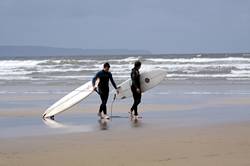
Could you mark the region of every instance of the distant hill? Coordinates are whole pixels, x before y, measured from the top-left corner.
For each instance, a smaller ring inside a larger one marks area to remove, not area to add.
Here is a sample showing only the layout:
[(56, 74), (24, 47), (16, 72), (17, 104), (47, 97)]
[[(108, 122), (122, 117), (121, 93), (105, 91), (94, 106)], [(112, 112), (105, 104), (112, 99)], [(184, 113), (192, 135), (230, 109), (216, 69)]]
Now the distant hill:
[(66, 56), (71, 55), (69, 56), (80, 55), (120, 55), (145, 54), (151, 54), (151, 52), (144, 50), (138, 50), (118, 49), (91, 49), (71, 48), (59, 48), (55, 47), (37, 46), (0, 46), (0, 57), (16, 57), (35, 56), (33, 57), (40, 56)]

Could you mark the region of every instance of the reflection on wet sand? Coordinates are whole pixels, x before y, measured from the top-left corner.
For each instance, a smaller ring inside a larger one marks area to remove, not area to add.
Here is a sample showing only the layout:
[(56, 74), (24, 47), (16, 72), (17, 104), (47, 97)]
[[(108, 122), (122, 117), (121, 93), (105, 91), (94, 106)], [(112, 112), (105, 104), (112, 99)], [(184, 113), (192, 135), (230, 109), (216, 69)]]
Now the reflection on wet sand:
[(48, 118), (44, 118), (46, 119), (43, 119), (44, 124), (51, 128), (56, 129), (63, 129), (67, 132), (88, 132), (93, 131), (93, 127), (90, 125), (74, 125), (64, 124), (55, 120)]
[(135, 119), (131, 118), (131, 126), (135, 128), (142, 127), (143, 125), (142, 121), (139, 119)]
[(100, 130), (108, 130), (109, 129), (109, 125), (108, 124), (109, 120), (107, 119), (99, 119), (98, 121)]
[[(96, 128), (96, 125), (92, 124), (93, 125), (83, 124), (69, 124), (69, 122), (64, 122), (64, 123), (48, 118), (43, 119), (44, 124), (50, 128), (54, 130), (52, 131), (56, 133), (58, 132), (63, 133), (63, 132), (67, 133), (76, 132), (88, 132), (96, 130), (102, 130), (100, 131), (106, 130), (110, 130), (110, 127), (111, 123), (115, 126), (113, 127), (119, 126), (122, 118), (123, 119), (125, 120), (122, 120), (122, 123), (127, 123), (129, 120), (131, 127), (135, 128), (142, 127), (143, 125), (141, 116), (139, 119), (134, 119), (130, 117), (126, 116), (114, 116), (110, 118), (112, 119), (98, 119), (98, 127)], [(114, 121), (112, 120), (114, 117)], [(128, 121), (126, 120), (124, 119), (128, 119)], [(129, 122), (128, 125), (129, 127)]]

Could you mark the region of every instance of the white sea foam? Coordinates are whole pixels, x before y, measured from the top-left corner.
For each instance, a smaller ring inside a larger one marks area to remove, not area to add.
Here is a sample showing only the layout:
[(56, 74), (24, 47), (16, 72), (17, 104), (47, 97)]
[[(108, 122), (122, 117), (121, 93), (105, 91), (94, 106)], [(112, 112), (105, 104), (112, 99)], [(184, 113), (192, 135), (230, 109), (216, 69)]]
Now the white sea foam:
[(2, 76), (1, 78), (0, 76), (0, 80), (30, 80), (33, 78), (26, 76)]
[(16, 94), (18, 92), (12, 91), (0, 91), (0, 94)]
[(67, 69), (61, 68), (42, 68), (44, 69), (40, 69), (40, 70), (36, 72), (41, 73), (47, 73), (62, 72), (62, 73), (69, 72), (77, 72), (85, 70), (86, 71), (93, 71), (93, 69), (89, 69), (77, 68), (71, 68)]
[(0, 60), (0, 67), (8, 67), (8, 68), (12, 67), (16, 68), (19, 67), (32, 67), (38, 65), (38, 64), (46, 61), (47, 60)]
[(111, 59), (107, 61), (110, 62), (120, 62), (118, 63), (125, 62), (134, 62), (141, 59), (141, 57), (127, 57), (129, 58), (119, 59)]
[(181, 91), (175, 92), (171, 91), (169, 92), (158, 92), (155, 94), (162, 95), (170, 95), (177, 94), (192, 95), (249, 95), (250, 93), (250, 91), (243, 91), (245, 92), (241, 91)]
[(172, 62), (179, 63), (200, 63), (217, 62), (234, 62), (238, 61), (245, 62), (250, 62), (250, 58), (238, 57), (229, 57), (225, 58), (176, 58), (172, 59), (156, 58), (149, 58), (145, 60), (147, 60), (155, 62), (170, 62), (174, 63)]
[(184, 92), (185, 95), (249, 95), (250, 93), (250, 92), (244, 92), (238, 91), (232, 92), (228, 91), (230, 92), (217, 92), (203, 91), (193, 91), (191, 92)]
[(52, 80), (75, 79), (84, 79), (92, 77), (97, 71), (101, 70), (104, 62), (108, 61), (111, 65), (111, 71), (116, 78), (129, 78), (130, 72), (133, 67), (133, 62), (139, 59), (142, 59), (142, 70), (163, 69), (168, 71), (167, 79), (173, 79), (200, 78), (236, 78), (242, 79), (250, 77), (250, 57), (237, 57), (215, 58), (204, 58), (201, 56), (197, 56), (193, 58), (143, 58), (134, 56), (134, 57), (111, 59), (94, 59), (88, 58), (80, 59), (66, 58), (58, 59), (36, 60), (0, 60), (0, 80)]
[(226, 80), (235, 81), (250, 81), (250, 77), (246, 78), (242, 77), (239, 77), (235, 78), (226, 78)]
[(248, 74), (241, 74), (240, 76), (237, 74), (167, 74), (167, 77), (177, 77), (192, 78), (225, 78), (240, 77), (249, 77), (250, 79), (250, 75)]
[(245, 74), (243, 75), (248, 74), (250, 77), (250, 70), (232, 70), (231, 72), (232, 74), (236, 74), (240, 75)]

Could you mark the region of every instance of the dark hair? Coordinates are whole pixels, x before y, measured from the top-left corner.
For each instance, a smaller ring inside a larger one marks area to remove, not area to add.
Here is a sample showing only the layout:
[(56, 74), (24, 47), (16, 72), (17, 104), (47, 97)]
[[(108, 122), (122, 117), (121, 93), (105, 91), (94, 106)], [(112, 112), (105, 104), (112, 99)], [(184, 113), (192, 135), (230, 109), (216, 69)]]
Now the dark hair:
[(110, 68), (110, 64), (107, 62), (105, 63), (104, 63), (103, 67), (106, 68), (106, 67)]
[(141, 62), (139, 60), (135, 62), (134, 65), (136, 67), (140, 67), (141, 66)]

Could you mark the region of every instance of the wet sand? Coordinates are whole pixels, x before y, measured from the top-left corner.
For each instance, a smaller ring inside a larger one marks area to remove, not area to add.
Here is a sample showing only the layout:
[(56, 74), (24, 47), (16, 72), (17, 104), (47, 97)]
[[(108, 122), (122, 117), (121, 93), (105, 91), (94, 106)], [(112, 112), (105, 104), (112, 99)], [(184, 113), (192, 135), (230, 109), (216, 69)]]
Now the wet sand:
[(220, 165), (233, 166), (237, 165), (241, 166), (250, 165), (250, 123), (246, 122), (219, 124), (213, 125), (181, 127), (171, 126), (173, 127), (167, 127), (163, 125), (156, 127), (143, 127), (142, 122), (130, 122), (131, 129), (125, 129), (107, 130), (83, 133), (55, 135), (1, 139), (0, 161), (0, 165), (6, 166), (25, 165), (58, 165), (62, 166), (71, 165), (79, 166), (86, 165), (109, 165), (113, 166), (122, 165), (154, 165), (158, 166), (165, 165)]
[[(131, 121), (123, 111), (126, 111), (126, 106), (120, 107), (119, 112), (114, 112), (115, 118), (109, 121), (98, 121), (95, 113), (68, 113), (57, 118), (59, 126), (52, 126), (44, 124), (42, 120), (33, 114), (25, 118), (30, 120), (28, 124), (23, 124), (24, 117), (17, 116), (22, 123), (15, 122), (20, 126), (9, 127), (6, 137), (0, 138), (0, 166), (33, 165), (58, 165), (62, 166), (71, 165), (79, 166), (85, 165), (89, 166), (106, 165), (114, 166), (121, 165), (153, 165), (157, 166), (166, 165), (209, 165), (244, 166), (250, 164), (250, 115), (248, 103), (232, 104), (228, 107), (223, 107), (221, 102), (217, 108), (210, 108), (205, 105), (195, 106), (186, 110), (184, 105), (181, 112), (180, 106), (173, 111), (174, 106), (160, 105), (144, 105), (143, 118), (136, 121)], [(10, 132), (17, 133), (11, 136)]]
[(54, 95), (41, 94), (17, 96), (11, 94), (0, 97), (2, 104), (0, 110), (0, 166), (34, 166), (52, 165), (65, 166), (69, 165), (80, 166), (98, 166), (102, 165), (117, 166), (135, 165), (138, 166), (163, 166), (167, 165), (180, 166), (184, 165), (197, 166), (201, 165), (206, 166), (216, 165), (223, 166), (246, 166), (250, 164), (250, 95), (239, 94), (237, 95), (192, 95), (176, 94), (164, 95), (149, 93), (143, 97), (143, 102), (140, 107), (140, 115), (143, 117), (137, 121), (129, 120), (127, 112), (131, 104), (131, 100), (116, 103), (113, 108), (113, 119), (108, 121), (99, 121), (96, 115), (98, 108), (96, 96), (92, 96), (89, 100), (56, 117), (56, 121), (44, 121), (40, 118), (43, 112), (47, 107), (62, 95)]

